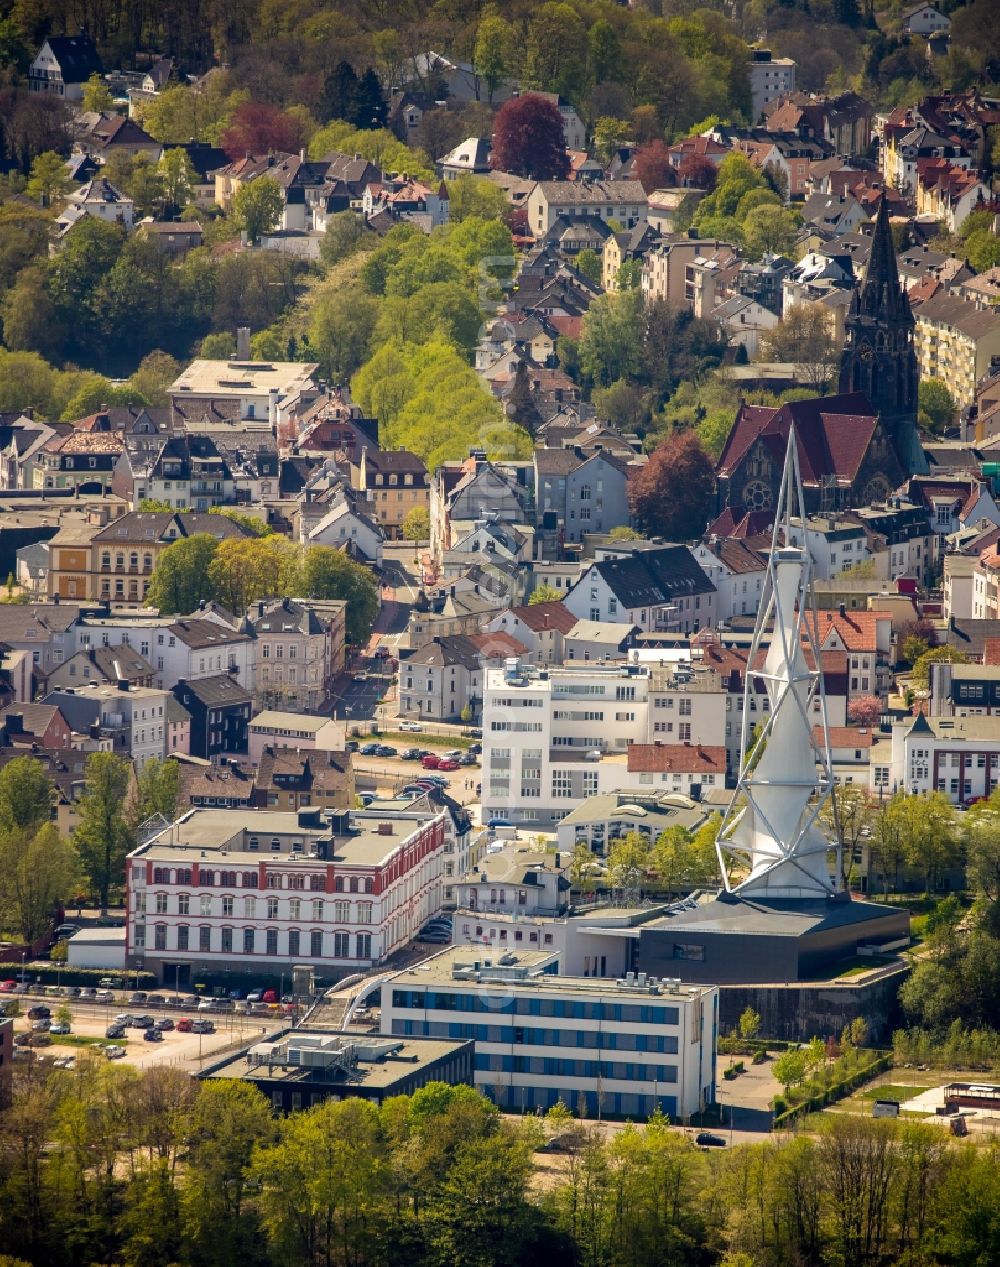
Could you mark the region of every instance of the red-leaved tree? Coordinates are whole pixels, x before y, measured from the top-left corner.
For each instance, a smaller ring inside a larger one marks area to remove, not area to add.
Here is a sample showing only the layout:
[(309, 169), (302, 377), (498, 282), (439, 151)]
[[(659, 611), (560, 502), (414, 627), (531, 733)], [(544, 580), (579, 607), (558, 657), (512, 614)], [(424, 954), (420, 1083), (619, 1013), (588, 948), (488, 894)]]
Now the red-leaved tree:
[(710, 192), (714, 190), (717, 179), (717, 169), (714, 163), (702, 155), (690, 154), (684, 158), (679, 167), (677, 173), (680, 183), (684, 187), (705, 190)]
[(564, 179), (569, 175), (570, 165), (566, 150), (563, 120), (556, 105), (544, 97), (530, 93), (506, 102), (497, 113), (494, 124), (491, 164), (494, 170), (509, 172), (527, 179), (543, 180)]
[(636, 177), (640, 180), (647, 195), (655, 189), (671, 188), (677, 184), (676, 173), (671, 165), (668, 148), (662, 140), (655, 139), (636, 151), (633, 165)]
[(881, 700), (875, 695), (860, 695), (849, 702), (847, 710), (848, 719), (860, 727), (873, 728), (878, 724), (883, 710)]
[(284, 113), (273, 106), (263, 103), (245, 102), (236, 109), (228, 126), (221, 136), (221, 145), (229, 157), (234, 160), (248, 154), (266, 154), (272, 151), (295, 153), (301, 149), (304, 143), (303, 122), (293, 115)]
[(631, 512), (645, 531), (676, 541), (691, 540), (701, 535), (712, 514), (715, 485), (715, 476), (712, 462), (693, 430), (685, 430), (671, 435), (656, 448), (645, 465), (639, 468), (629, 480), (628, 493)]

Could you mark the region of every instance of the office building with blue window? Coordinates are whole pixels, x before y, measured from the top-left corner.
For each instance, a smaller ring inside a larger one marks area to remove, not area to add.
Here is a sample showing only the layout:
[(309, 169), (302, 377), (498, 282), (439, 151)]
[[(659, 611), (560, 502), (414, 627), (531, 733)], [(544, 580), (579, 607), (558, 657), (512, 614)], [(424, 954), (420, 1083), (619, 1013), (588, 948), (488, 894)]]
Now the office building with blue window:
[(673, 1120), (685, 1121), (715, 1100), (715, 1057), (718, 1020), (718, 988), (630, 973), (617, 979), (559, 976), (559, 954), (538, 950), (480, 956), (474, 947), (450, 947), (431, 959), (386, 979), (381, 992), (382, 1035), (475, 1041), (475, 1086), (507, 1111), (544, 1111), (559, 1100), (590, 1117), (647, 1118), (657, 1106)]

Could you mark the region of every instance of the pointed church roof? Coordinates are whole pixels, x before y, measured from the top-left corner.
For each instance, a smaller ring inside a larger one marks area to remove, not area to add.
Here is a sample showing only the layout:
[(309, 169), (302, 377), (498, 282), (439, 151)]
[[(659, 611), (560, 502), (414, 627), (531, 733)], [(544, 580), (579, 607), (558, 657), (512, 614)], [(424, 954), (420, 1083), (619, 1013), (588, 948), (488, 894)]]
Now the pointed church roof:
[(887, 199), (884, 194), (880, 200), (873, 233), (872, 244), (857, 302), (859, 314), (876, 320), (884, 320), (910, 316), (909, 302), (900, 285), (895, 248), (891, 231)]
[(934, 732), (930, 726), (924, 713), (918, 712), (914, 721), (907, 731), (907, 735), (920, 734), (927, 734), (933, 736)]

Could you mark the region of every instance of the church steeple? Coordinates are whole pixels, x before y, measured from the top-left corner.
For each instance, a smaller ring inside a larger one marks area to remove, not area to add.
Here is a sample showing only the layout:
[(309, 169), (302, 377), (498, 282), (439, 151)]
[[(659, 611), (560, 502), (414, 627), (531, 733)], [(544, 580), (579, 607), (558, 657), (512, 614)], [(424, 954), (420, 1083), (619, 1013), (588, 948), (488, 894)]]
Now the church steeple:
[(926, 470), (926, 462), (916, 434), (918, 370), (914, 342), (914, 320), (907, 295), (900, 282), (886, 199), (883, 194), (877, 213), (869, 258), (860, 287), (855, 292), (845, 323), (846, 337), (841, 359), (839, 391), (865, 393), (890, 435), (901, 464), (908, 474)]

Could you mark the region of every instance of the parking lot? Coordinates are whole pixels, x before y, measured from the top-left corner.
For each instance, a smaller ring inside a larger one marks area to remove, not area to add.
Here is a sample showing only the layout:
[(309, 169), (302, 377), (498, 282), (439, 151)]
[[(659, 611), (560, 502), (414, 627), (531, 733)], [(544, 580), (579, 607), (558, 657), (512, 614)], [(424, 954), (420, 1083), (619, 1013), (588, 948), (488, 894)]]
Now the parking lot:
[[(126, 1055), (120, 1061), (142, 1069), (158, 1064), (172, 1064), (194, 1072), (223, 1050), (260, 1038), (290, 1023), (289, 1017), (248, 1015), (245, 1011), (207, 1013), (167, 1006), (126, 1005), (127, 995), (119, 995), (115, 1002), (98, 1004), (71, 999), (24, 995), (20, 997), (22, 1015), (14, 1020), (15, 1035), (31, 1030), (32, 1023), (25, 1014), (32, 1005), (43, 1004), (50, 1008), (52, 1021), (63, 1006), (68, 1007), (71, 1015), (71, 1036), (51, 1035), (51, 1045), (31, 1049), (48, 1057), (74, 1056), (85, 1050), (98, 1051), (110, 1044), (126, 1047)], [(124, 1038), (106, 1040), (106, 1030), (119, 1014), (168, 1016), (176, 1023), (182, 1016), (211, 1020), (215, 1027), (213, 1034), (184, 1033), (174, 1029), (163, 1032), (163, 1042), (146, 1042), (140, 1028), (126, 1028)], [(72, 1039), (88, 1038), (100, 1041), (81, 1045)], [(26, 1048), (16, 1047), (16, 1051), (27, 1052)]]

